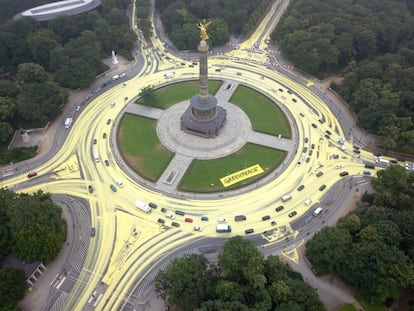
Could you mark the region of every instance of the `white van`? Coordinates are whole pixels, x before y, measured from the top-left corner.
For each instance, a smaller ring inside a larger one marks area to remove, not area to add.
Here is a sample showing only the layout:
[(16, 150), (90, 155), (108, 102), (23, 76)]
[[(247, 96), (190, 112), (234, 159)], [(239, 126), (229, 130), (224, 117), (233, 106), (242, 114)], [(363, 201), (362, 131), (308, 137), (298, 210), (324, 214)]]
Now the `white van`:
[(319, 207), (315, 209), (312, 214), (314, 217), (317, 217), (322, 211), (323, 210), (322, 207)]
[(290, 194), (286, 194), (288, 195), (285, 195), (281, 197), (281, 201), (284, 202), (288, 201), (292, 199), (292, 196)]

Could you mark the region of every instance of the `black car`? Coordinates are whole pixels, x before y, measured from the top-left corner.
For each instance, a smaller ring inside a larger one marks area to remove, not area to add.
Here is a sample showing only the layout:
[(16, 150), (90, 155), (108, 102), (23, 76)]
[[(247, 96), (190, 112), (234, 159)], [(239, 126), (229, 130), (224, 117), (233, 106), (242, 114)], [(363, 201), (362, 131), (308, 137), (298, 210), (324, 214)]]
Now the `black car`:
[(110, 165), (108, 160), (105, 160), (104, 162), (106, 166), (109, 166)]
[(323, 175), (323, 171), (322, 173), (321, 171), (317, 173), (316, 176), (319, 177)]
[(308, 143), (308, 138), (306, 136), (304, 139), (305, 144), (306, 143)]
[(293, 217), (298, 214), (297, 213), (296, 211), (295, 211), (293, 211), (289, 213), (288, 215), (289, 217)]
[(113, 192), (117, 192), (117, 190), (115, 186), (111, 184), (110, 187), (110, 188)]
[(310, 157), (313, 153), (313, 150), (311, 150), (313, 149), (309, 150), (309, 155)]
[(280, 206), (276, 207), (275, 211), (278, 212), (284, 209), (284, 206)]
[(245, 230), (245, 234), (250, 234), (254, 232), (254, 229), (250, 229), (252, 228)]
[(235, 216), (234, 220), (237, 221), (242, 221), (246, 220), (246, 216), (244, 215), (239, 215)]
[(161, 224), (164, 224), (165, 222), (165, 220), (164, 219), (158, 218), (157, 222)]
[(94, 229), (96, 228), (92, 227), (90, 233), (91, 237), (94, 237), (95, 235), (96, 230)]
[(93, 139), (93, 144), (96, 144), (97, 143), (97, 139)]
[(182, 211), (178, 210), (177, 210), (176, 209), (175, 214), (183, 216), (186, 214)]
[(326, 185), (323, 185), (319, 187), (319, 191), (323, 191), (326, 187)]
[(311, 144), (311, 149), (314, 149), (315, 148), (315, 144)]
[(309, 148), (305, 147), (303, 149), (303, 153), (306, 153), (308, 149)]
[(88, 189), (89, 193), (93, 193), (94, 190), (92, 186), (90, 185), (89, 184)]
[(267, 215), (262, 217), (262, 221), (268, 220), (271, 218), (269, 217), (271, 216)]
[(300, 185), (297, 189), (297, 191), (301, 191), (306, 187), (304, 185)]
[(180, 227), (180, 224), (176, 222), (172, 222), (171, 225), (175, 227)]
[(347, 176), (350, 174), (346, 171), (342, 172), (338, 175), (341, 177)]
[(148, 206), (154, 209), (158, 208), (157, 207), (157, 204), (151, 202), (147, 205), (150, 205)]
[(167, 211), (167, 209), (165, 208), (161, 208), (161, 212), (166, 213)]
[(312, 127), (316, 129), (317, 127), (317, 125), (313, 123), (312, 124), (311, 123)]
[(106, 122), (107, 126), (108, 125), (111, 123), (111, 119), (108, 119)]
[(107, 136), (107, 134), (105, 133), (103, 133), (103, 138), (104, 140)]
[(360, 154), (362, 152), (358, 149), (354, 149), (353, 152), (357, 154)]

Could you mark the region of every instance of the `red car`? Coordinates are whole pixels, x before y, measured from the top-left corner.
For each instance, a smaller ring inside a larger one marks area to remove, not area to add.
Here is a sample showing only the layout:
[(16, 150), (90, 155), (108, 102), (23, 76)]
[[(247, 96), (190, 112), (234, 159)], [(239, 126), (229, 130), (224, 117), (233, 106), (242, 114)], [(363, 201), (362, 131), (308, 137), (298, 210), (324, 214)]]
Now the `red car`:
[(29, 178), (37, 176), (37, 172), (31, 172), (26, 176)]
[(185, 218), (185, 222), (193, 223), (191, 222), (193, 222), (193, 219), (191, 218)]

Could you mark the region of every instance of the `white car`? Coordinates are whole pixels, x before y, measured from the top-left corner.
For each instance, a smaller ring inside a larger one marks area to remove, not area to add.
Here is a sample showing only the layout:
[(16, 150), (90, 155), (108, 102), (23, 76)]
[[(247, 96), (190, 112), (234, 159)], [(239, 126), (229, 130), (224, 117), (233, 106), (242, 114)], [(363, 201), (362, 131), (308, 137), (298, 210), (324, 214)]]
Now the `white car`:
[(310, 198), (306, 200), (305, 200), (304, 204), (307, 205), (311, 204), (312, 203), (312, 199)]
[(195, 231), (202, 231), (202, 228), (199, 226), (194, 226), (193, 229)]
[(218, 223), (226, 223), (227, 221), (227, 219), (225, 218), (220, 218), (216, 221), (218, 221)]
[(126, 74), (125, 73), (121, 73), (119, 76), (120, 78), (125, 77)]
[(166, 217), (170, 219), (175, 219), (175, 216), (172, 214), (166, 214)]
[(110, 108), (113, 108), (115, 106), (115, 102), (113, 102), (110, 104)]
[(339, 164), (334, 167), (337, 169), (339, 169), (345, 167), (341, 164)]
[(124, 185), (123, 182), (118, 180), (117, 183), (120, 188), (123, 188)]

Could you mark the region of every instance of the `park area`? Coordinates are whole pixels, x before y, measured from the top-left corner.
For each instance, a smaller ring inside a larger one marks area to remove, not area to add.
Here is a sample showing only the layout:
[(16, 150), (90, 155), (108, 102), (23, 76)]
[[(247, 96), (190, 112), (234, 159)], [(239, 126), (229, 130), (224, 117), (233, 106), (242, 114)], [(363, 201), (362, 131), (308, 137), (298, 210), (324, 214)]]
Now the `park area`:
[[(204, 193), (209, 193), (233, 190), (253, 183), (267, 175), (279, 166), (286, 156), (286, 152), (250, 143), (247, 143), (235, 153), (222, 158), (207, 160), (193, 160), (189, 168), (185, 173), (178, 187), (180, 191)], [(156, 132), (156, 125), (157, 121), (143, 117), (129, 114), (125, 114), (120, 123), (117, 134), (118, 147), (125, 162), (137, 173), (144, 178), (154, 182), (158, 180), (175, 154), (165, 148), (158, 139)], [(231, 102), (239, 107), (247, 114), (255, 131), (291, 138), (291, 128), (281, 109), (265, 96), (247, 87), (239, 86), (231, 98)], [(198, 81), (192, 81), (173, 84), (154, 91), (153, 100), (150, 106), (162, 109), (166, 109), (174, 104), (190, 98), (198, 92)], [(219, 179), (254, 165), (260, 165), (264, 172), (224, 188)], [(222, 85), (222, 81), (209, 81), (209, 92), (215, 94)], [(136, 103), (141, 105), (142, 101), (139, 98)]]

